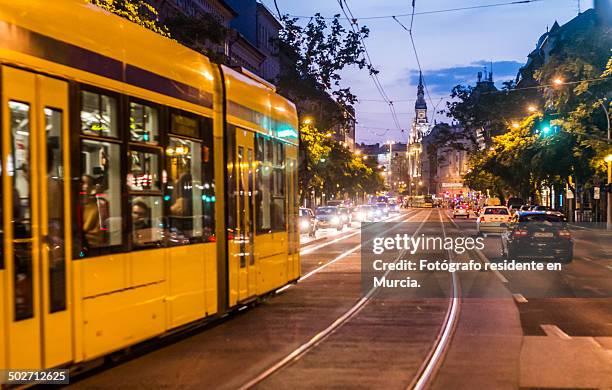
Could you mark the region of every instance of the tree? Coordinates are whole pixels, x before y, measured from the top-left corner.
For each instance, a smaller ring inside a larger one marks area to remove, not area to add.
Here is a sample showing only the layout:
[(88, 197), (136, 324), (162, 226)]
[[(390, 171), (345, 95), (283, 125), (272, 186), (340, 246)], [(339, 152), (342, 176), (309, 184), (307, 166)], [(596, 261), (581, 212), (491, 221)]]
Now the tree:
[(167, 28), (159, 22), (159, 16), (157, 11), (154, 7), (143, 0), (87, 0), (87, 1), (108, 11), (131, 21), (139, 25), (155, 32), (163, 36), (170, 37), (170, 34)]
[(229, 64), (231, 60), (222, 52), (211, 50), (211, 46), (224, 44), (231, 31), (220, 23), (209, 13), (201, 13), (195, 16), (191, 16), (180, 14), (168, 17), (164, 21), (173, 38), (194, 50), (204, 54), (210, 59), (216, 63)]
[(347, 109), (353, 106), (357, 99), (355, 95), (351, 93), (350, 88), (341, 86), (341, 71), (348, 66), (356, 66), (360, 69), (367, 67), (361, 40), (367, 38), (369, 31), (367, 27), (363, 27), (357, 32), (345, 29), (340, 22), (340, 15), (335, 15), (332, 21), (328, 23), (320, 14), (316, 14), (304, 27), (297, 25), (298, 19), (285, 16), (278, 44), (281, 63), (281, 72), (278, 82), (279, 92), (296, 103), (301, 114), (314, 116), (319, 127), (326, 129), (338, 124), (347, 123)]

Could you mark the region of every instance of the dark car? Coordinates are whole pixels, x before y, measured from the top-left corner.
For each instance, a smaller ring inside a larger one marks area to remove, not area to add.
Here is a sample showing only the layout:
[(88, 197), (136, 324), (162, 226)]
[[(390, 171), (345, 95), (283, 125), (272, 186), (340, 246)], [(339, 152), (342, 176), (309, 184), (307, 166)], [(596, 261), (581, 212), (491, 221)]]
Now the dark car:
[(300, 233), (304, 234), (307, 233), (311, 237), (316, 237), (316, 233), (318, 226), (317, 220), (314, 214), (311, 209), (305, 208), (299, 208), (299, 221)]
[(530, 211), (533, 206), (531, 205), (522, 205), (518, 210), (519, 212)]
[(552, 211), (552, 209), (548, 206), (534, 205), (533, 207), (532, 205), (531, 211)]
[(563, 263), (570, 263), (573, 258), (573, 243), (567, 223), (563, 215), (557, 213), (530, 211), (528, 212), (519, 212), (502, 235), (502, 253), (508, 259), (547, 259)]
[(378, 218), (388, 217), (389, 215), (389, 209), (387, 204), (385, 203), (379, 202), (374, 205), (377, 211), (378, 210), (379, 211), (378, 216)]
[(342, 230), (344, 224), (342, 220), (342, 217), (337, 207), (333, 206), (323, 206), (325, 207), (320, 207), (315, 210), (315, 215), (319, 229), (335, 228), (338, 230)]

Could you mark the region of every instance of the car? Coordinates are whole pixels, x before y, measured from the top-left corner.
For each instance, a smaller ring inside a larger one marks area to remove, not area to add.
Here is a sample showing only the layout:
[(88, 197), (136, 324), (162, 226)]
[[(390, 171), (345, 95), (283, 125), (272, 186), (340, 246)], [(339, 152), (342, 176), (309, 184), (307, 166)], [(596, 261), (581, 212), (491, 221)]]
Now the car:
[(370, 205), (361, 205), (353, 208), (353, 221), (362, 222), (372, 222), (377, 220), (375, 213), (375, 208)]
[(316, 233), (318, 228), (317, 220), (312, 210), (308, 208), (299, 208), (299, 225), (300, 233), (303, 234), (307, 233), (311, 237), (316, 237)]
[(462, 217), (469, 218), (470, 214), (470, 210), (468, 205), (466, 204), (458, 204), (453, 210), (452, 218)]
[(390, 214), (391, 213), (399, 213), (400, 211), (400, 206), (394, 201), (389, 201), (388, 206)]
[(378, 218), (388, 217), (389, 215), (389, 209), (387, 204), (382, 202), (379, 202), (375, 204), (375, 206), (380, 212), (380, 217)]
[(507, 227), (506, 231), (501, 235), (502, 245), (502, 254), (507, 260), (534, 259), (548, 259), (567, 264), (573, 260), (573, 240), (564, 216), (560, 213), (536, 211), (528, 212), (520, 212)]
[(350, 208), (342, 206), (343, 207), (338, 207), (338, 211), (341, 216), (342, 221), (344, 225), (350, 227), (352, 223), (352, 215), (350, 209)]
[(334, 206), (324, 206), (322, 207), (318, 207), (315, 211), (315, 215), (318, 225), (318, 229), (323, 229), (334, 228), (340, 231), (343, 229), (344, 224), (338, 208)]
[(485, 206), (479, 215), (476, 222), (478, 235), (485, 235), (491, 233), (503, 233), (506, 229), (506, 225), (510, 220), (510, 212), (506, 206)]
[(344, 205), (344, 201), (342, 200), (330, 200), (326, 202), (327, 207), (328, 206), (332, 206), (339, 207)]
[(553, 211), (551, 207), (547, 206), (536, 205), (532, 207), (530, 211)]
[(528, 211), (534, 206), (528, 205), (522, 205), (518, 210), (518, 212)]

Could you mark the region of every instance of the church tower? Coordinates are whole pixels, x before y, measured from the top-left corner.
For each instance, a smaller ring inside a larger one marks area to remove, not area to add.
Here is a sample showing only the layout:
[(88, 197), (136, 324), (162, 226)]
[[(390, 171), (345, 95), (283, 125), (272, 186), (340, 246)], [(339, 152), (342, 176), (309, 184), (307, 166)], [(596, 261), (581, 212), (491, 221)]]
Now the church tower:
[(420, 73), (419, 83), (417, 93), (417, 99), (415, 103), (415, 118), (413, 124), (409, 143), (416, 143), (421, 141), (423, 137), (429, 134), (430, 128), (427, 117), (427, 105), (425, 99), (423, 80), (422, 73)]

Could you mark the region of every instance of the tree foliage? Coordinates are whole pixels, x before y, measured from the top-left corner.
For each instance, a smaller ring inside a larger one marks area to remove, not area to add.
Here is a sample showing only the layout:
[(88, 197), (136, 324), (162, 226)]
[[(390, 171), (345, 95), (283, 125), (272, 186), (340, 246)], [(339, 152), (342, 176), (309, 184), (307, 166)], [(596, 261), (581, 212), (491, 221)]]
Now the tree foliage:
[(163, 36), (170, 37), (169, 29), (159, 22), (159, 16), (157, 11), (154, 7), (143, 0), (86, 0), (90, 3), (131, 21), (132, 22), (151, 30)]
[[(610, 108), (610, 92), (612, 88), (612, 58), (609, 51), (612, 46), (612, 32), (608, 26), (593, 24), (563, 36), (548, 56), (547, 62), (535, 72), (535, 80), (541, 85), (535, 88), (519, 89), (510, 82), (500, 93), (475, 95), (473, 87), (458, 86), (453, 89), (453, 95), (457, 100), (448, 105), (447, 113), (461, 122), (469, 133), (482, 126), (497, 129), (497, 136), (493, 133), (486, 150), (473, 150), (470, 161), (470, 170), (464, 180), (471, 188), (482, 191), (489, 190), (501, 197), (516, 195), (537, 197), (537, 192), (542, 185), (555, 186), (560, 189), (567, 185), (575, 191), (600, 183), (605, 172), (603, 157), (611, 152), (607, 136), (606, 112), (602, 107)], [(539, 112), (525, 118), (527, 104), (538, 107)], [(549, 132), (543, 132), (544, 125), (549, 128)], [(520, 124), (511, 127), (512, 122)]]

